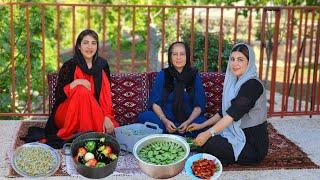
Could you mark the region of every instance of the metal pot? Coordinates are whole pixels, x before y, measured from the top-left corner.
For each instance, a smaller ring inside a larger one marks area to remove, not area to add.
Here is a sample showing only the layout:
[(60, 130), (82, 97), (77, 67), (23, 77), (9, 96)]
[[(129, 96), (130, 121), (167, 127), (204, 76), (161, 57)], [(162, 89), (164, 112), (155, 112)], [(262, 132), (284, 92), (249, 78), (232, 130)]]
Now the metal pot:
[[(187, 142), (181, 136), (166, 134), (154, 134), (156, 135), (151, 135), (143, 138), (136, 143), (133, 149), (133, 153), (136, 159), (138, 159), (140, 168), (142, 171), (148, 175), (153, 178), (169, 178), (175, 176), (181, 172), (184, 168), (185, 161), (188, 156), (190, 152), (190, 148)], [(142, 148), (154, 142), (158, 142), (159, 141), (173, 142), (177, 143), (183, 147), (186, 153), (182, 159), (174, 163), (166, 165), (157, 165), (148, 163), (143, 161), (139, 158), (138, 154)]]
[[(70, 144), (66, 144), (64, 147), (65, 154), (68, 155), (76, 156), (78, 148), (84, 146), (86, 141), (95, 140), (99, 140), (104, 137), (106, 141), (106, 144), (110, 146), (115, 154), (119, 157), (120, 147), (118, 143), (115, 139), (115, 138), (109, 135), (102, 133), (94, 132), (91, 132), (80, 135)], [(89, 178), (93, 178), (95, 179), (107, 177), (109, 175), (113, 173), (116, 168), (117, 162), (118, 159), (115, 160), (103, 167), (99, 167), (91, 168), (93, 167), (88, 167), (80, 163), (73, 158), (72, 157), (73, 161), (74, 165), (78, 173), (85, 177)], [(71, 146), (71, 153), (67, 153), (67, 146)]]

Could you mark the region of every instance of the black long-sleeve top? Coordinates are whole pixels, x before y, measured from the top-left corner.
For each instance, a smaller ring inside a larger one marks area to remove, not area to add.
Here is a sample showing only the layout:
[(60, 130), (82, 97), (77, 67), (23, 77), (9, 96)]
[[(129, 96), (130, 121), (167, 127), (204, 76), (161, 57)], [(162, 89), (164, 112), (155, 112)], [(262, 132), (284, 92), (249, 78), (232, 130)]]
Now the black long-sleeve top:
[[(226, 113), (234, 119), (234, 121), (238, 121), (239, 120), (247, 113), (253, 108), (256, 102), (262, 94), (263, 92), (263, 87), (261, 83), (258, 80), (254, 79), (250, 79), (241, 86), (239, 91), (237, 95), (234, 99), (231, 100), (231, 106), (227, 109)], [(219, 114), (221, 118), (223, 117), (222, 112), (220, 109)]]

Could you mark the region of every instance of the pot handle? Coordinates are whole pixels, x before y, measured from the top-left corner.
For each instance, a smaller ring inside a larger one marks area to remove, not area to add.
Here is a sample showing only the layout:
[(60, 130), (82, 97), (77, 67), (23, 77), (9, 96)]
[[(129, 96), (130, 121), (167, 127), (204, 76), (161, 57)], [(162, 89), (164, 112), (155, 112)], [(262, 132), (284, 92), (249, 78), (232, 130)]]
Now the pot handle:
[(129, 154), (128, 147), (126, 144), (119, 144), (120, 147), (122, 147), (120, 146), (124, 147), (124, 149), (120, 148), (120, 150), (120, 151), (119, 155), (120, 154), (123, 156)]
[(62, 154), (66, 155), (67, 156), (71, 156), (72, 155), (71, 152), (71, 143), (65, 143), (63, 146), (62, 150)]

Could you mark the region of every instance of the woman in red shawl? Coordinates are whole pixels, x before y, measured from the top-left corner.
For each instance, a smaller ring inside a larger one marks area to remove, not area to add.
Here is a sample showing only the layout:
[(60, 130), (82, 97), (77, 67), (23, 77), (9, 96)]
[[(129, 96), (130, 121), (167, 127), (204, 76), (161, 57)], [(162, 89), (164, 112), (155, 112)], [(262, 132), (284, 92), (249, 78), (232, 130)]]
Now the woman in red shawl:
[(115, 127), (120, 126), (114, 118), (114, 112), (112, 106), (110, 83), (109, 79), (110, 75), (109, 67), (107, 61), (98, 56), (98, 37), (97, 33), (89, 29), (88, 29), (81, 32), (76, 40), (75, 51), (73, 58), (65, 62), (59, 72), (58, 80), (56, 90), (56, 100), (46, 126), (45, 132), (48, 144), (54, 147), (61, 147), (60, 144), (65, 141), (74, 137), (75, 134), (88, 131), (105, 132), (110, 134), (113, 133)]

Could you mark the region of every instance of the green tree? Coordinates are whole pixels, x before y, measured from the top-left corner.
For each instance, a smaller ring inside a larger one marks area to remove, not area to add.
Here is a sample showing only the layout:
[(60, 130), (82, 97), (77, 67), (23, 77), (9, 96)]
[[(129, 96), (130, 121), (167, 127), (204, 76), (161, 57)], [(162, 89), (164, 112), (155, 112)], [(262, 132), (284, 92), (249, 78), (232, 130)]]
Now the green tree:
[[(16, 112), (25, 112), (27, 107), (26, 101), (27, 97), (27, 71), (28, 67), (27, 58), (27, 37), (26, 24), (22, 22), (26, 22), (26, 7), (22, 6), (18, 8), (14, 8), (13, 12), (14, 24), (14, 48), (15, 46), (14, 55), (15, 90), (16, 100)], [(10, 73), (12, 68), (11, 63), (11, 48), (10, 39), (11, 35), (10, 16), (9, 6), (0, 6), (0, 14), (2, 18), (0, 18), (0, 70), (0, 112), (11, 112), (12, 78)], [(32, 106), (37, 107), (42, 105), (38, 103), (42, 96), (42, 80), (41, 75), (42, 61), (41, 16), (41, 8), (29, 7), (29, 20), (30, 46), (30, 91)], [(47, 27), (46, 36), (49, 37), (53, 37), (54, 32), (52, 27), (53, 19), (53, 12), (47, 11), (45, 17), (45, 26)], [(52, 63), (50, 63), (50, 58), (46, 58), (46, 71), (48, 72), (53, 70)], [(46, 45), (49, 49), (53, 45), (48, 37)], [(46, 51), (46, 56), (50, 57), (50, 51)]]

